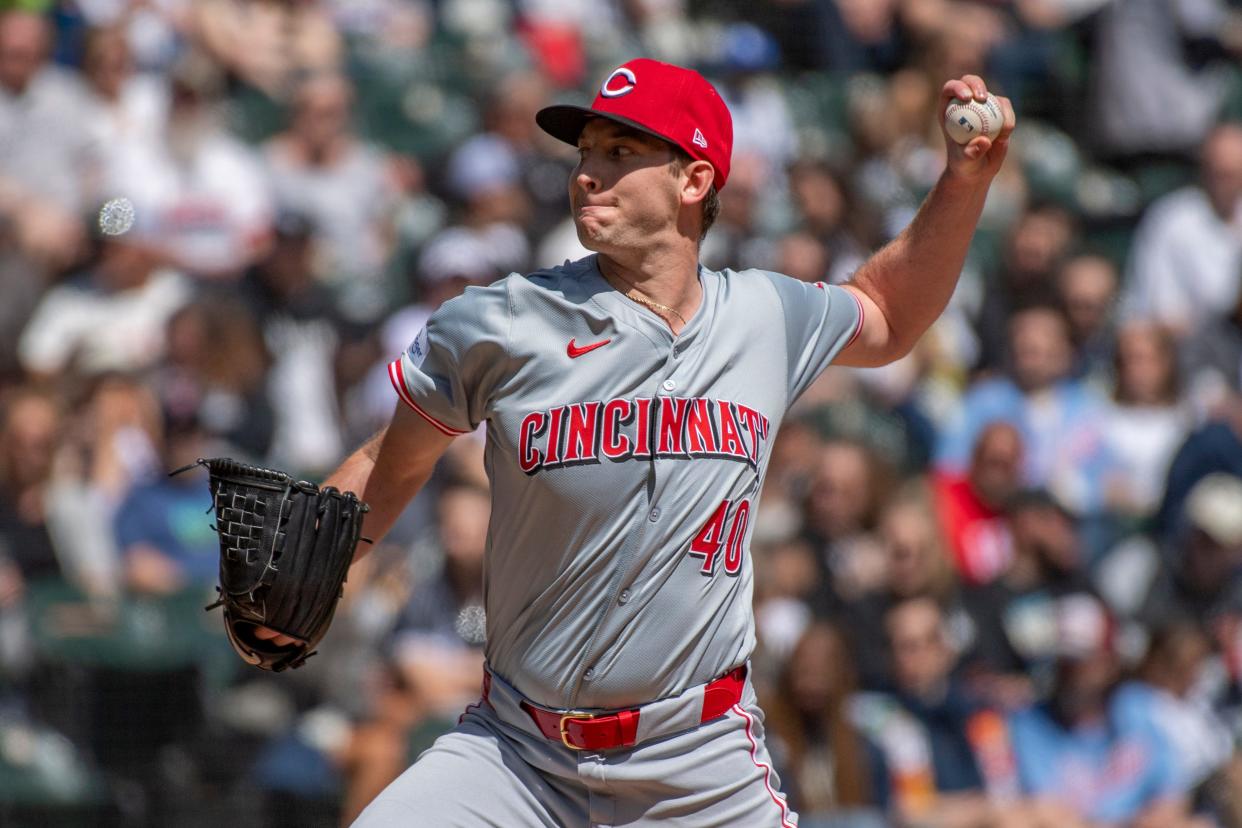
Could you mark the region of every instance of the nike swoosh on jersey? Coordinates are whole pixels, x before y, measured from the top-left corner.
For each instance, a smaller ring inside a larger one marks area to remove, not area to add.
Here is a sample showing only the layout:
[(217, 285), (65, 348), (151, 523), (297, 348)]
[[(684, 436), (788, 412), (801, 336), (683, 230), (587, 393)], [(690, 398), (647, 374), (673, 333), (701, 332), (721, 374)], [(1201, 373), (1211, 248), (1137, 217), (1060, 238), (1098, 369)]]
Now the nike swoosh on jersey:
[(581, 346), (576, 345), (575, 339), (571, 339), (567, 347), (567, 354), (572, 359), (579, 357), (589, 352), (609, 344), (612, 340), (610, 338), (593, 343)]

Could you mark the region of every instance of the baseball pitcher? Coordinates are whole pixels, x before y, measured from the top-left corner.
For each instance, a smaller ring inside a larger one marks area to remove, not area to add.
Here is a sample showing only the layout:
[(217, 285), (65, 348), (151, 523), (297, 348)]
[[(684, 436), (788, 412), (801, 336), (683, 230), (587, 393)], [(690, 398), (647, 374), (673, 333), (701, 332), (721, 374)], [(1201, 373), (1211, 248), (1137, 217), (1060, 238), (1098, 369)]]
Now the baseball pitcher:
[[(345, 460), (324, 487), (363, 493), (367, 535), (380, 538), (423, 484), (450, 441), (486, 423), (486, 465), (494, 493), (486, 557), (487, 666), (479, 702), (368, 807), (355, 824), (364, 828), (516, 826), (795, 826), (764, 743), (763, 718), (748, 678), (748, 659), (755, 645), (749, 540), (774, 438), (790, 405), (828, 364), (878, 366), (906, 354), (944, 307), (954, 288), (991, 181), (1003, 162), (1014, 123), (1013, 107), (1001, 97), (1005, 123), (994, 140), (982, 134), (963, 146), (947, 140), (947, 167), (908, 228), (861, 267), (847, 285), (809, 284), (767, 271), (712, 271), (699, 264), (699, 243), (718, 211), (717, 195), (729, 178), (732, 137), (731, 114), (714, 88), (693, 70), (637, 58), (609, 73), (590, 108), (557, 105), (538, 112), (538, 125), (579, 152), (568, 187), (578, 237), (595, 255), (527, 275), (515, 274), (445, 303), (388, 371), (400, 403), (389, 426)], [(969, 75), (945, 83), (940, 99), (987, 100), (982, 79)], [(247, 639), (266, 658), (298, 643), (261, 624)]]

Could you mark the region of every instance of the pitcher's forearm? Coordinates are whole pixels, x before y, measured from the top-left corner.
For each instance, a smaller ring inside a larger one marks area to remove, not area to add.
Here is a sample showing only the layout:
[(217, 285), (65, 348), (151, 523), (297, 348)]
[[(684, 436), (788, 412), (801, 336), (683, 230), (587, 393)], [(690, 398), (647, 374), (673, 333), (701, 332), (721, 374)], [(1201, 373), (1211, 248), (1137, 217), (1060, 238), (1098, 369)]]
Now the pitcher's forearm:
[[(363, 521), (362, 535), (376, 543), (386, 535), (412, 497), (428, 480), (434, 465), (425, 469), (411, 469), (407, 466), (393, 462), (393, 454), (383, 455), (381, 448), (388, 432), (385, 428), (369, 439), (352, 454), (323, 483), (345, 491), (354, 491), (370, 508)], [(363, 557), (370, 551), (372, 544), (360, 543), (355, 553), (355, 561)]]
[[(961, 146), (945, 132), (946, 168), (908, 227), (864, 264), (845, 287), (853, 293), (862, 311), (861, 328), (836, 361), (840, 364), (859, 367), (881, 366), (907, 355), (944, 309), (956, 286), (974, 230), (981, 215), (990, 183), (1003, 165), (1016, 119), (1010, 102), (1002, 96), (995, 98), (1005, 117), (996, 140), (980, 134)], [(987, 100), (989, 93), (981, 78), (973, 74), (945, 82), (938, 101), (942, 112), (952, 99)]]
[[(391, 526), (391, 521), (384, 525), (383, 531), (379, 531), (382, 513), (377, 512), (377, 504), (366, 493), (379, 451), (379, 447), (386, 432), (386, 428), (375, 434), (344, 460), (339, 467), (322, 482), (324, 487), (331, 486), (343, 491), (351, 491), (358, 495), (368, 506), (370, 510), (363, 519), (362, 536), (374, 542), (378, 542)], [(358, 544), (353, 557), (356, 562), (370, 551), (372, 544), (363, 542)]]
[[(410, 501), (430, 478), (437, 462), (452, 439), (429, 425), (406, 406), (399, 406), (389, 426), (369, 439), (346, 459), (323, 483), (357, 493), (370, 509), (363, 522), (362, 535), (377, 543), (385, 536)], [(365, 555), (372, 545), (363, 543), (358, 545), (355, 560)]]
[[(386, 471), (381, 460), (376, 466), (364, 490), (363, 499), (370, 508), (363, 525), (363, 535), (378, 543), (388, 533), (412, 498), (429, 480), (433, 467), (416, 476), (403, 478), (399, 481), (386, 479)], [(355, 561), (370, 551), (370, 544), (360, 544), (355, 557)]]
[(855, 274), (852, 282), (872, 299), (888, 321), (890, 329), (900, 337), (894, 344), (900, 353), (907, 352), (943, 311), (955, 288), (988, 191), (987, 182), (958, 180), (947, 171), (937, 183), (908, 227)]
[(370, 438), (342, 462), (340, 466), (323, 481), (323, 486), (332, 486), (342, 491), (352, 491), (362, 496), (379, 453), (379, 448), (388, 428), (383, 428)]

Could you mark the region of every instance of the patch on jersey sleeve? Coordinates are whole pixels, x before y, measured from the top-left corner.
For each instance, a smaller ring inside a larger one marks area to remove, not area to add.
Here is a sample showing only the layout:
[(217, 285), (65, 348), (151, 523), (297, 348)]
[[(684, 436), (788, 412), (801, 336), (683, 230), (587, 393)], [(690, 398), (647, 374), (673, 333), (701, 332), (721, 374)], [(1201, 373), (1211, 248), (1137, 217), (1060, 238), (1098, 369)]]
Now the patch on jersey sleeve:
[(420, 368), (427, 356), (429, 351), (429, 346), (427, 329), (424, 325), (407, 350), (407, 354), (412, 364), (416, 368)]

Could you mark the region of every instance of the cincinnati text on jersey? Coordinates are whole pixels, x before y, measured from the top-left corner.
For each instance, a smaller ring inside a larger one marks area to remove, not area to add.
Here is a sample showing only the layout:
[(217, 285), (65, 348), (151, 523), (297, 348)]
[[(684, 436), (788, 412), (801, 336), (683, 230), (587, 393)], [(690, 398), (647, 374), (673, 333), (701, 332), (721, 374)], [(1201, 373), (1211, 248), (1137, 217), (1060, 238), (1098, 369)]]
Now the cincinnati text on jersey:
[(769, 419), (751, 407), (724, 400), (678, 397), (637, 398), (575, 403), (526, 414), (519, 428), (519, 465), (530, 476), (541, 470), (609, 461), (620, 462), (633, 459), (710, 457), (739, 460), (757, 468), (769, 430)]

